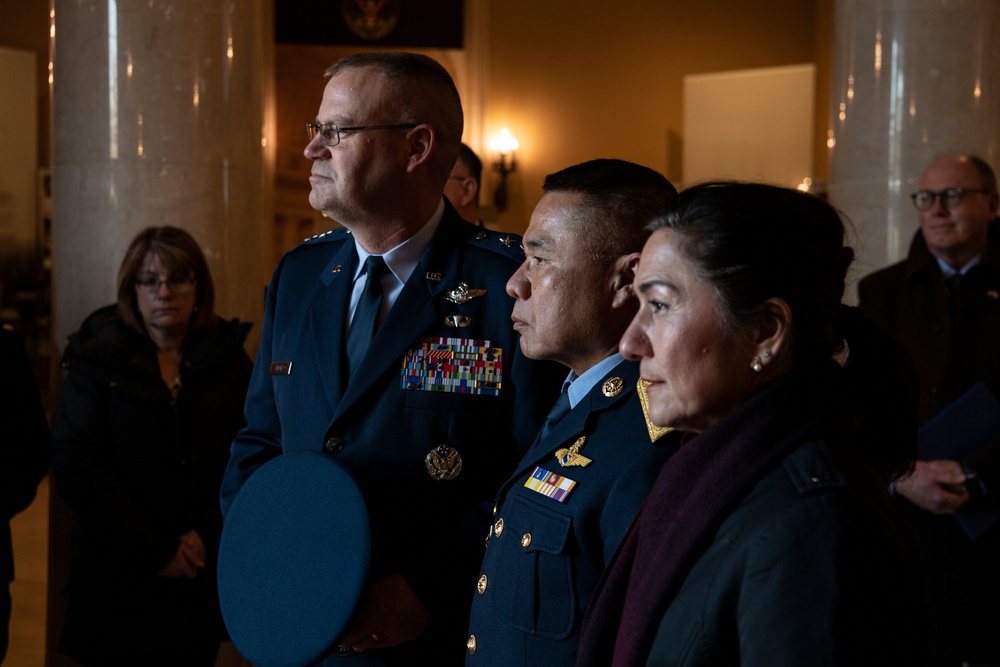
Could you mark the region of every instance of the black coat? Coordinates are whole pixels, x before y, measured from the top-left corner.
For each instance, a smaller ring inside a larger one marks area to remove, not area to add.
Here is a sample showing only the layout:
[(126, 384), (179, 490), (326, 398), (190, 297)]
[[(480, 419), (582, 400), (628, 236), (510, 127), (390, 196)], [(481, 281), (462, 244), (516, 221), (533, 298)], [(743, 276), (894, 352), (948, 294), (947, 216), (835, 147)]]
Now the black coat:
[(9, 521), (14, 515), (27, 507), (35, 496), (37, 485), (47, 470), (46, 447), (48, 439), (48, 425), (40, 395), (21, 336), (6, 327), (0, 327), (0, 422), (3, 426), (0, 442), (0, 664), (5, 658), (8, 642), (8, 623), (11, 609), (8, 585), (14, 578), (13, 553)]
[(886, 494), (879, 498), (879, 481), (860, 458), (842, 444), (818, 440), (803, 444), (764, 477), (721, 524), (711, 543), (694, 565), (679, 591), (662, 615), (646, 666), (759, 665), (861, 666), (866, 665), (917, 667), (920, 663), (919, 623), (909, 624), (918, 595), (913, 575), (900, 555), (905, 548), (898, 532), (891, 530), (896, 521)]
[(0, 326), (0, 419), (4, 426), (0, 449), (0, 586), (14, 579), (13, 561), (9, 520), (29, 505), (35, 496), (37, 485), (47, 470), (46, 447), (48, 439), (48, 426), (39, 392), (21, 336), (12, 330)]
[[(956, 320), (952, 320), (940, 269), (918, 230), (913, 240), (907, 259), (864, 278), (859, 287), (860, 305), (867, 315), (903, 345), (915, 372), (918, 392), (918, 418), (925, 422), (980, 380), (1000, 399), (1000, 220), (994, 220), (989, 227), (988, 245), (979, 263), (965, 274), (958, 298)], [(996, 641), (996, 628), (1000, 626), (1000, 528), (996, 524), (972, 543), (952, 517), (934, 515), (900, 499), (906, 519), (919, 544), (932, 631), (933, 665), (957, 665), (960, 660), (976, 659), (1000, 662), (1000, 641)], [(989, 490), (987, 497), (971, 501), (959, 513), (979, 512), (1000, 501), (1000, 441), (995, 440), (964, 462), (974, 468)]]
[[(68, 374), (57, 404), (50, 452), (53, 474), (59, 491), (76, 516), (68, 606), (60, 648), (74, 656), (102, 655), (110, 651), (168, 654), (183, 651), (194, 644), (213, 643), (224, 636), (218, 606), (214, 567), (221, 525), (218, 492), (233, 436), (243, 424), (242, 409), (252, 365), (242, 346), (250, 325), (224, 320), (187, 336), (181, 371), (182, 386), (175, 402), (160, 375), (155, 346), (148, 337), (125, 326), (111, 305), (92, 314), (71, 338), (62, 362)], [(209, 554), (208, 565), (194, 580), (165, 578), (156, 575), (175, 555), (179, 536), (193, 529), (201, 535)]]
[(681, 445), (665, 466), (600, 583), (585, 618), (577, 665), (583, 667), (742, 665), (886, 665), (911, 667), (922, 664), (923, 647), (915, 569), (885, 483), (870, 461), (871, 444), (863, 431), (855, 431), (858, 413), (846, 375), (828, 363), (799, 368), (762, 386), (726, 417)]

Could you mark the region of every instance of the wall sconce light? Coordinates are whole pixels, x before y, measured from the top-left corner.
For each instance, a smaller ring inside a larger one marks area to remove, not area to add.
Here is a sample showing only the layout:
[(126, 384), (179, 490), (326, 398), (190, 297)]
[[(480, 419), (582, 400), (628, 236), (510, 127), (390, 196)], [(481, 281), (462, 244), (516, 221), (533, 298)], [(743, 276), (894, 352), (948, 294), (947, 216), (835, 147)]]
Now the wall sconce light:
[(519, 147), (519, 142), (507, 128), (503, 128), (497, 137), (491, 140), (490, 145), (491, 150), (496, 153), (497, 157), (493, 164), (493, 168), (499, 175), (499, 182), (494, 191), (494, 206), (499, 213), (507, 209), (507, 191), (506, 182), (508, 174), (514, 173), (517, 167), (515, 154)]

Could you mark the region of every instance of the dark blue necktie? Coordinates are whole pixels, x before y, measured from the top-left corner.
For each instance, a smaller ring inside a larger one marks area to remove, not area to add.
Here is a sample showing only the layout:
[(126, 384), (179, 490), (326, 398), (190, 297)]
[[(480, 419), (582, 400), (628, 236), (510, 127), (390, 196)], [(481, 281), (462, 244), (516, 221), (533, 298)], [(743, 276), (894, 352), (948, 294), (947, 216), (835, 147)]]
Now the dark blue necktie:
[(538, 438), (539, 442), (543, 440), (548, 434), (565, 416), (571, 409), (568, 390), (563, 390), (547, 416), (541, 428)]
[(370, 255), (365, 262), (366, 283), (361, 295), (347, 336), (346, 347), (349, 377), (353, 377), (370, 344), (372, 338), (378, 327), (378, 322), (377, 318), (383, 298), (381, 280), (388, 268), (382, 256)]

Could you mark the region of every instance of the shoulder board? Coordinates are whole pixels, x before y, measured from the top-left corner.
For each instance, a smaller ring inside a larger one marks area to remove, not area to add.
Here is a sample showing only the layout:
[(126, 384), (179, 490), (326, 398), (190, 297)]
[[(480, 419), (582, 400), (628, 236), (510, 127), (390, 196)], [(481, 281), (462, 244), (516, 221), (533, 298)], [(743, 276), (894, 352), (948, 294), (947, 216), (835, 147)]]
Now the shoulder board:
[(522, 236), (507, 232), (500, 232), (482, 228), (478, 228), (467, 237), (466, 242), (470, 245), (483, 248), (509, 257), (519, 262), (523, 261), (525, 256), (522, 243)]
[(303, 242), (293, 247), (285, 253), (287, 255), (296, 253), (318, 245), (330, 243), (342, 243), (350, 238), (350, 232), (345, 228), (339, 227), (312, 236), (303, 240)]
[(326, 242), (340, 240), (344, 240), (350, 235), (350, 231), (343, 227), (340, 227), (325, 231), (307, 238), (303, 240), (303, 243), (309, 243)]

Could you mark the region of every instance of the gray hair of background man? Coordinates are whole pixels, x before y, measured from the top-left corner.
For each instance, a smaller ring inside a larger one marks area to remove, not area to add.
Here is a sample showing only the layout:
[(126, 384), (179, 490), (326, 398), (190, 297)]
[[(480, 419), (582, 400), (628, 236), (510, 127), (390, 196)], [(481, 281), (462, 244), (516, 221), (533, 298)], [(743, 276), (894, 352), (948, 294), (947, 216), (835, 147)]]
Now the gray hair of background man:
[(450, 173), (458, 157), (464, 125), (464, 119), (460, 97), (452, 77), (440, 63), (424, 55), (405, 52), (369, 52), (349, 55), (339, 60), (326, 70), (325, 76), (331, 78), (345, 71), (364, 68), (373, 68), (378, 72), (393, 103), (393, 112), (399, 117), (379, 120), (387, 122), (428, 124), (434, 129), (439, 149), (432, 157), (435, 172), (439, 173), (443, 184)]
[(580, 220), (580, 233), (588, 242), (593, 258), (602, 261), (641, 250), (650, 233), (646, 228), (652, 219), (676, 202), (678, 196), (675, 187), (661, 174), (650, 168), (620, 159), (596, 159), (568, 167), (545, 177), (543, 184), (543, 192), (573, 192), (583, 194), (583, 204), (595, 213)]

